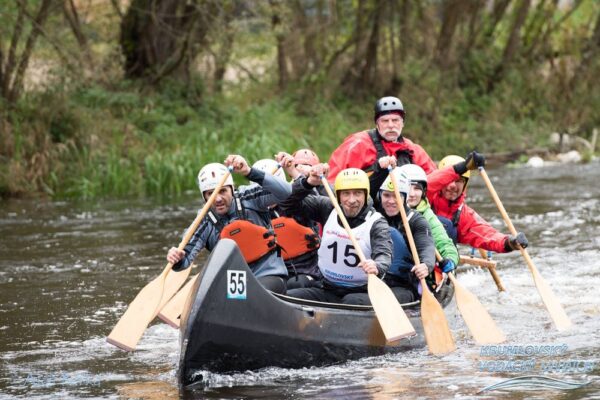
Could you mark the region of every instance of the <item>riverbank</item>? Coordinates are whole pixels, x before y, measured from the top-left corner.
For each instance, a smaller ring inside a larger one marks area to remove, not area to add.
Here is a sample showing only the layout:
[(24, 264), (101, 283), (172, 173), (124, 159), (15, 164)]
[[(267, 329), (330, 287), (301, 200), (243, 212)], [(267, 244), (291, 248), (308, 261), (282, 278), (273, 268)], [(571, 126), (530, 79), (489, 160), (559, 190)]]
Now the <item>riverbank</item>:
[[(0, 113), (0, 122), (3, 134), (0, 143), (0, 197), (98, 198), (103, 197), (158, 196), (179, 196), (186, 191), (194, 190), (197, 171), (203, 164), (221, 160), (229, 153), (243, 154), (249, 161), (270, 157), (277, 151), (292, 152), (301, 147), (312, 147), (324, 161), (349, 133), (372, 127), (372, 99), (351, 101), (341, 96), (330, 99), (315, 98), (310, 104), (290, 94), (276, 95), (263, 89), (264, 97), (258, 96), (258, 89), (221, 96), (208, 96), (201, 88), (171, 82), (160, 91), (150, 90), (122, 81), (110, 89), (97, 86), (83, 86), (73, 89), (53, 89), (38, 93), (29, 93), (11, 109)], [(536, 116), (527, 119), (490, 109), (482, 115), (481, 105), (464, 100), (459, 103), (449, 101), (433, 119), (427, 117), (428, 109), (415, 101), (426, 94), (422, 91), (402, 97), (408, 115), (403, 135), (423, 146), (435, 160), (451, 153), (464, 154), (473, 149), (493, 155), (502, 163), (517, 160), (537, 149), (548, 152), (551, 147), (548, 134), (553, 128), (551, 120)]]

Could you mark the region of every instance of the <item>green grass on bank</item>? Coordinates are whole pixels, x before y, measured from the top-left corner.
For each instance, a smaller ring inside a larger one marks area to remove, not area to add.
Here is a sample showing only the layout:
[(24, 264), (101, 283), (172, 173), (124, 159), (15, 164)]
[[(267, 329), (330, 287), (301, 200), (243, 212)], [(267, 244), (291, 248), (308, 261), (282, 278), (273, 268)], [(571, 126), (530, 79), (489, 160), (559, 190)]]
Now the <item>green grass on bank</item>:
[[(0, 168), (0, 194), (4, 196), (43, 194), (59, 198), (69, 197), (84, 198), (135, 196), (175, 196), (196, 188), (196, 175), (202, 164), (223, 160), (228, 153), (241, 154), (250, 162), (269, 157), (278, 151), (292, 152), (301, 147), (312, 147), (325, 162), (334, 148), (350, 133), (372, 127), (372, 99), (358, 101), (339, 96), (333, 99), (307, 98), (294, 94), (265, 96), (251, 101), (242, 92), (220, 97), (206, 97), (202, 87), (191, 87), (172, 82), (161, 92), (148, 92), (130, 83), (122, 83), (110, 89), (95, 86), (72, 89), (55, 89), (40, 93), (29, 93), (13, 109), (2, 114), (0, 120), (3, 132), (0, 142), (0, 153), (4, 159)], [(431, 88), (408, 87), (401, 96), (407, 110), (405, 135), (423, 146), (435, 160), (449, 153), (463, 154), (474, 148), (488, 153), (541, 144), (553, 128), (549, 112), (538, 105), (528, 112), (514, 112), (524, 107), (513, 99), (509, 110), (501, 96), (508, 96), (506, 88), (495, 98), (473, 97), (467, 92), (444, 92), (432, 97), (427, 94), (435, 91), (433, 79)]]

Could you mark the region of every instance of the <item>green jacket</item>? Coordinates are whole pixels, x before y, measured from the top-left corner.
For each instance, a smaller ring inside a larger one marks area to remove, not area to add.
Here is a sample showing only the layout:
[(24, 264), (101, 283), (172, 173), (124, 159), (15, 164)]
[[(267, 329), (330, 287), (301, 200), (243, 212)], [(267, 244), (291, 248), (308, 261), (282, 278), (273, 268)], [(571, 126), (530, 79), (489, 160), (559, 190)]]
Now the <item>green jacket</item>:
[(429, 224), (432, 232), (435, 246), (443, 258), (451, 259), (457, 267), (459, 263), (459, 257), (457, 249), (452, 240), (447, 234), (443, 226), (431, 208), (427, 199), (424, 199), (417, 205), (416, 210), (423, 215)]

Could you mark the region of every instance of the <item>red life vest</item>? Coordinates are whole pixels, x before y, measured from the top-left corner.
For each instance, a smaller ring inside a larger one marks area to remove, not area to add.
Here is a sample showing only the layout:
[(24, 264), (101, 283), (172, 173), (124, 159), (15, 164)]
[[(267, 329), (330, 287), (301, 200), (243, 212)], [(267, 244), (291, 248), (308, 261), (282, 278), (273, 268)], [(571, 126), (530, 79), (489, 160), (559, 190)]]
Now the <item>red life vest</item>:
[(223, 227), (220, 234), (220, 239), (227, 238), (234, 240), (240, 249), (245, 260), (249, 264), (268, 254), (276, 249), (276, 241), (273, 232), (265, 227), (254, 224), (246, 220), (236, 220)]
[(286, 217), (278, 217), (272, 220), (272, 224), (274, 228), (278, 244), (281, 249), (282, 256), (284, 260), (289, 260), (319, 248), (320, 242), (319, 236), (309, 227), (302, 225), (292, 218)]

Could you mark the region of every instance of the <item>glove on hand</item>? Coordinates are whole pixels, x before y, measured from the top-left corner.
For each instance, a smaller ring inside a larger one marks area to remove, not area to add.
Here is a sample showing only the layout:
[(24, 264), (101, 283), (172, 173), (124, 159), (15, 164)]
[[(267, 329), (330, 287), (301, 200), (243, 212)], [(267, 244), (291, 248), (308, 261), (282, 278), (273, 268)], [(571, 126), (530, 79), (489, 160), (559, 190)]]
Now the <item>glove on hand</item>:
[(461, 175), (463, 175), (468, 170), (467, 165), (467, 159), (466, 161), (460, 162), (454, 165), (453, 168), (456, 174)]
[(469, 170), (474, 170), (485, 166), (485, 157), (481, 154), (475, 151), (472, 151), (472, 152), (468, 154), (466, 160), (465, 159), (466, 164), (466, 168)]
[(448, 273), (454, 270), (456, 267), (455, 263), (452, 260), (445, 258), (439, 262), (439, 266), (443, 273)]
[(520, 245), (521, 248), (527, 248), (528, 244), (528, 240), (523, 232), (518, 232), (516, 236), (510, 235), (508, 236), (507, 241), (505, 245), (505, 249), (507, 247), (506, 244), (508, 244), (508, 246), (507, 250), (518, 250)]

